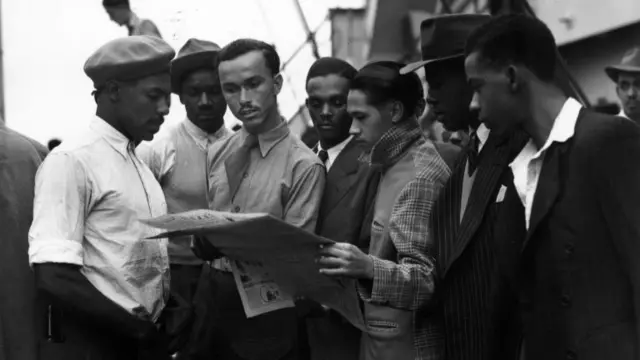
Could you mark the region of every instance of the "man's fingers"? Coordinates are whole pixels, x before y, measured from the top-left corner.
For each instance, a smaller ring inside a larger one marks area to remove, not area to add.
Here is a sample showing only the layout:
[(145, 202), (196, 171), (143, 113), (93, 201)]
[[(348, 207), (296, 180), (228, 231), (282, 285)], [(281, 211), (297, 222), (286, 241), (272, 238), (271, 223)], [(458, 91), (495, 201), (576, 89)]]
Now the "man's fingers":
[(320, 268), (319, 272), (324, 275), (337, 277), (341, 277), (347, 274), (347, 271), (343, 268)]
[(317, 263), (322, 266), (331, 268), (342, 267), (346, 266), (348, 264), (343, 259), (335, 257), (321, 257), (317, 258)]

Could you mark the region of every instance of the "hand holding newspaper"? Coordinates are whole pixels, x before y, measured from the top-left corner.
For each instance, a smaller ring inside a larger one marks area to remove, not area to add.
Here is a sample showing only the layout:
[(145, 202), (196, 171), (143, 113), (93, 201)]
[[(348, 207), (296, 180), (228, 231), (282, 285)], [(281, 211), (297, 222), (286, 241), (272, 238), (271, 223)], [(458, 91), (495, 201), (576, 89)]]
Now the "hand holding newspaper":
[(271, 311), (294, 306), (292, 298), (305, 297), (331, 308), (340, 313), (355, 326), (366, 332), (354, 279), (339, 280), (322, 275), (315, 261), (319, 245), (334, 243), (333, 242), (268, 215), (260, 213), (250, 214), (242, 214), (204, 210), (197, 210), (175, 214), (171, 214), (141, 221), (151, 226), (168, 230), (152, 238), (158, 238), (177, 235), (202, 235), (215, 247), (227, 257), (248, 317), (256, 316)]

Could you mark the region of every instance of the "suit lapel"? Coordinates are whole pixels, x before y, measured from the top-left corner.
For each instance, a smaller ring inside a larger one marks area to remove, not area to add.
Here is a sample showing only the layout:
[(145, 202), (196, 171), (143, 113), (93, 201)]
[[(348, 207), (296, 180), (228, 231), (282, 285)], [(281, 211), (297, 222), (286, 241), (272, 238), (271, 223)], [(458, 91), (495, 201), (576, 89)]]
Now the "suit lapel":
[(484, 219), (484, 215), (500, 184), (503, 173), (508, 170), (508, 164), (517, 152), (521, 150), (528, 138), (526, 134), (518, 132), (511, 136), (506, 141), (492, 135), (483, 148), (482, 154), (472, 187), (467, 206), (458, 231), (451, 243), (450, 255), (445, 259), (443, 276), (462, 253), (476, 232)]
[(361, 165), (358, 159), (362, 151), (352, 140), (344, 148), (333, 163), (327, 175), (327, 184), (330, 188), (331, 194), (324, 205), (325, 215), (335, 208), (349, 191), (356, 183), (358, 171)]
[(560, 193), (560, 173), (566, 151), (570, 145), (571, 140), (565, 143), (557, 143), (552, 145), (546, 152), (540, 176), (535, 193), (530, 217), (529, 228), (521, 249), (524, 251), (529, 241), (542, 221), (550, 211)]

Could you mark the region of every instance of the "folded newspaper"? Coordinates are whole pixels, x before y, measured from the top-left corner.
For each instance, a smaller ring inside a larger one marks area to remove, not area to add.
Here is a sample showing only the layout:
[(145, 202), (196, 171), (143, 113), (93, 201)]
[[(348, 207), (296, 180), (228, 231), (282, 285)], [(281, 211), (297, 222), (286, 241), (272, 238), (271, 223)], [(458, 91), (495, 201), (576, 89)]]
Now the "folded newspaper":
[(241, 214), (208, 210), (196, 210), (168, 215), (140, 221), (149, 225), (166, 231), (151, 238), (159, 238), (180, 235), (202, 235), (230, 260), (230, 266), (235, 278), (247, 317), (251, 317), (275, 310), (294, 306), (293, 299), (299, 297), (309, 298), (338, 312), (359, 329), (366, 331), (354, 280), (332, 278), (319, 273), (319, 268), (315, 261), (319, 245), (333, 244), (333, 241), (311, 233), (264, 213)]

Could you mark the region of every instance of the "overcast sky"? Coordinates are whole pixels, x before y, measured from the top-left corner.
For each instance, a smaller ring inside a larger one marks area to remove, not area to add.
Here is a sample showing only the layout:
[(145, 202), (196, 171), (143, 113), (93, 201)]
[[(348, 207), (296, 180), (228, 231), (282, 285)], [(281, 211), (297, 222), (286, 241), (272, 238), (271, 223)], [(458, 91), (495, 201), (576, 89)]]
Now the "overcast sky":
[[(95, 104), (90, 94), (93, 89), (90, 81), (83, 72), (83, 65), (88, 56), (100, 46), (111, 39), (127, 35), (127, 28), (119, 27), (110, 21), (99, 0), (4, 0), (2, 4), (2, 29), (4, 78), (5, 114), (7, 125), (43, 143), (54, 137), (65, 138), (89, 120), (95, 112)], [(140, 17), (153, 19), (163, 36), (177, 51), (188, 38), (196, 37), (216, 42), (222, 46), (239, 37), (252, 37), (275, 44), (284, 63), (304, 41), (306, 36), (292, 0), (130, 0), (133, 9)], [(290, 117), (304, 101), (304, 81), (308, 68), (314, 59), (308, 46), (295, 59), (285, 72), (286, 83), (280, 99), (283, 116)], [(330, 7), (361, 7), (365, 0), (300, 0), (312, 30), (322, 24)], [(318, 35), (322, 57), (330, 55), (330, 27), (327, 21)], [(175, 95), (167, 123), (172, 124), (184, 118), (185, 112)], [(237, 122), (229, 112), (226, 119), (229, 126)]]

